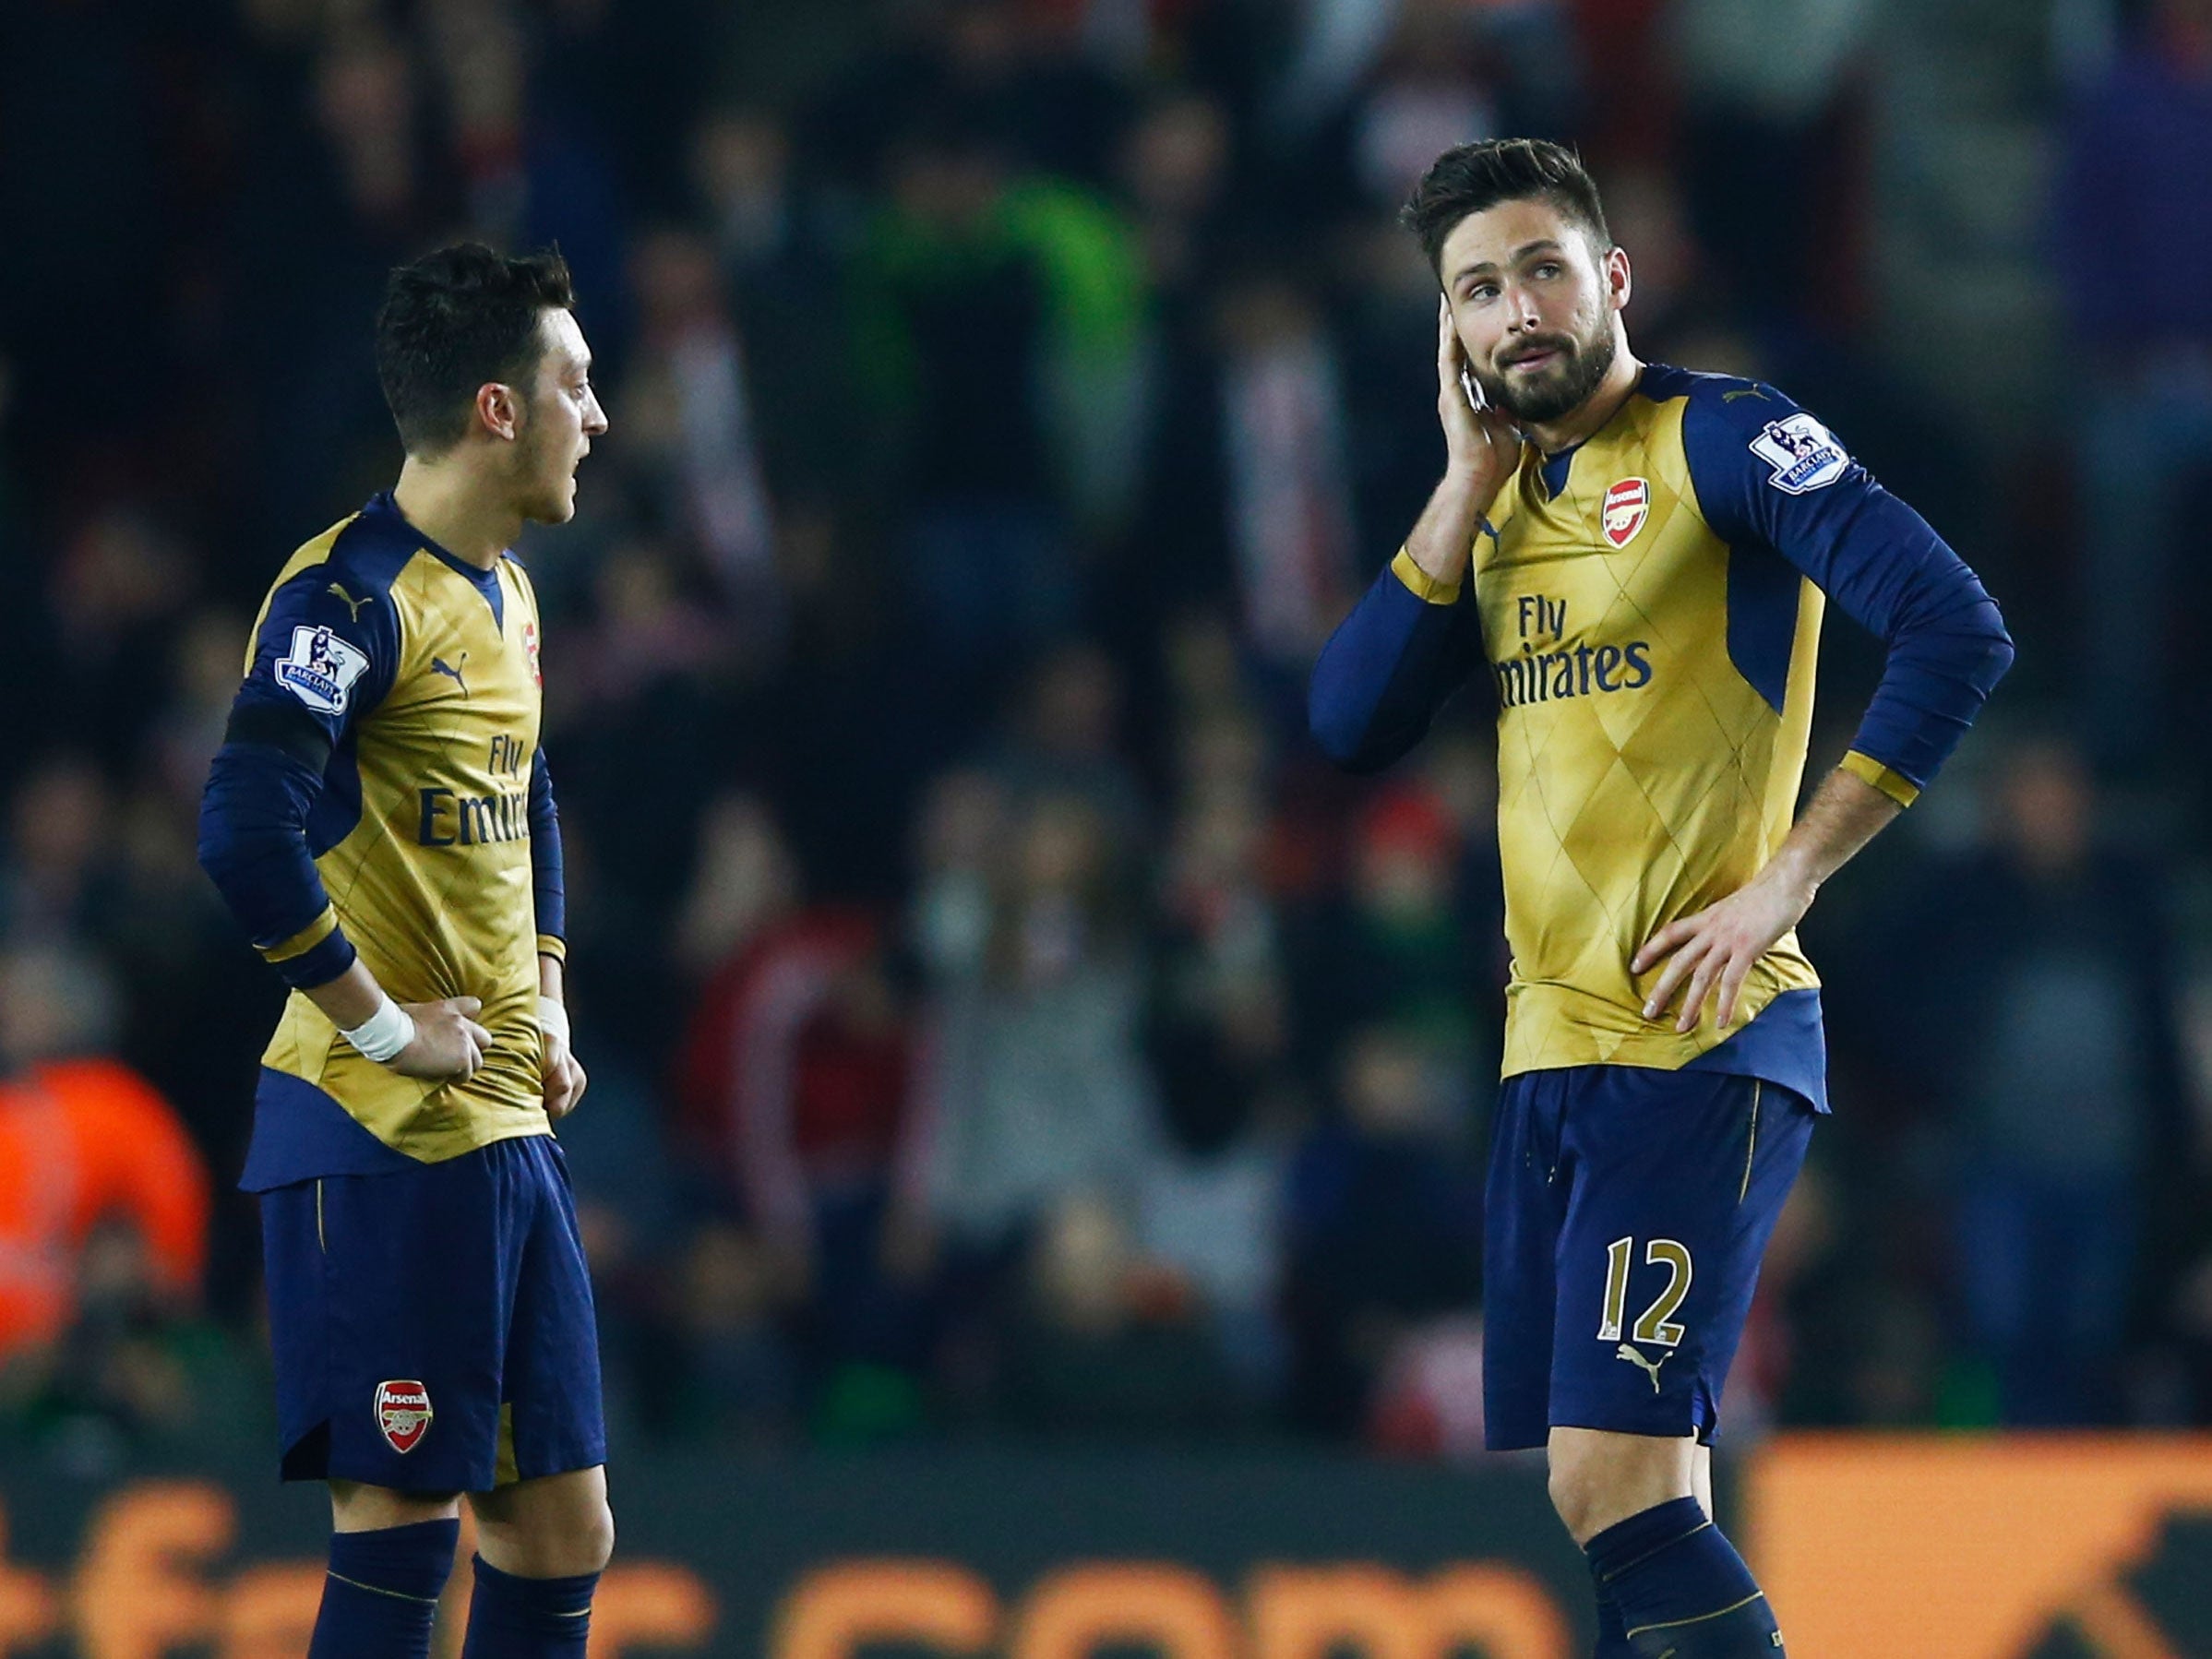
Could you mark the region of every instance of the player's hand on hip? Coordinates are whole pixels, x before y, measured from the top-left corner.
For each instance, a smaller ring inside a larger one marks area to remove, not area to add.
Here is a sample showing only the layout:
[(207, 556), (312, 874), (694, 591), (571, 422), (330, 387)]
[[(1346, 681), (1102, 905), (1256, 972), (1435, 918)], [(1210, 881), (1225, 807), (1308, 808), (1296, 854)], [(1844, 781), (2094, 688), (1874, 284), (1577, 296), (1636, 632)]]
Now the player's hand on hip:
[(432, 1002), (401, 1005), (415, 1025), (415, 1039), (389, 1062), (390, 1068), (409, 1077), (439, 1080), (471, 1078), (483, 1065), (492, 1041), (491, 1033), (473, 1018), (483, 1010), (480, 998), (465, 997)]
[(1697, 1028), (1706, 999), (1717, 992), (1716, 1019), (1724, 1027), (1733, 1020), (1740, 989), (1752, 966), (1801, 920), (1811, 901), (1812, 889), (1782, 873), (1779, 864), (1774, 865), (1735, 893), (1700, 912), (1668, 924), (1651, 937), (1630, 962), (1632, 972), (1640, 974), (1664, 961), (1665, 965), (1643, 1009), (1645, 1020), (1659, 1020), (1680, 990), (1682, 1001), (1674, 1030), (1684, 1034)]
[(1483, 512), (1519, 464), (1520, 431), (1500, 412), (1475, 408), (1467, 388), (1472, 378), (1464, 347), (1454, 328), (1448, 300), (1440, 294), (1437, 368), (1439, 383), (1438, 410), (1447, 446), (1448, 471), (1465, 480)]

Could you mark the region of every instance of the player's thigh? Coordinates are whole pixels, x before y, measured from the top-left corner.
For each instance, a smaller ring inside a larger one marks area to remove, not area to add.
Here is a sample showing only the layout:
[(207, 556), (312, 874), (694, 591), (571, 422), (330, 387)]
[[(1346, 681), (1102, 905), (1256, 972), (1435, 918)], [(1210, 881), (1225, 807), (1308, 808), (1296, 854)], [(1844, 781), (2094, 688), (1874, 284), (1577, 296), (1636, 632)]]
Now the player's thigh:
[(1550, 1375), (1557, 1292), (1555, 1266), (1569, 1181), (1560, 1164), (1560, 1126), (1570, 1074), (1556, 1070), (1518, 1074), (1501, 1084), (1495, 1112), (1485, 1195), (1484, 1301), (1484, 1417), (1486, 1442), (1492, 1450), (1532, 1449), (1545, 1444), (1549, 1424)]
[(1681, 1497), (1701, 1496), (1699, 1462), (1706, 1450), (1690, 1437), (1656, 1437), (1564, 1426), (1551, 1429), (1547, 1450), (1552, 1503), (1578, 1545), (1620, 1522)]
[(593, 1469), (604, 1462), (606, 1453), (597, 1331), (591, 1275), (562, 1151), (551, 1137), (534, 1137), (512, 1144), (518, 1178), (528, 1180), (532, 1195), (530, 1220), (519, 1264), (506, 1351), (496, 1486)]
[(1551, 1424), (1634, 1435), (1709, 1438), (1717, 1423), (1720, 1395), (1749, 1311), (1762, 1254), (1805, 1153), (1814, 1113), (1801, 1098), (1771, 1083), (1717, 1073), (1591, 1068), (1569, 1107), (1565, 1135), (1575, 1180), (1557, 1259), (1559, 1295), (1552, 1360)]
[(516, 1482), (469, 1497), (478, 1525), (478, 1551), (491, 1566), (518, 1576), (532, 1578), (567, 1577), (596, 1572), (604, 1568), (614, 1546), (614, 1527), (604, 1467), (593, 1467)]
[(334, 1531), (341, 1534), (376, 1531), (458, 1516), (460, 1495), (411, 1493), (337, 1478), (329, 1483)]

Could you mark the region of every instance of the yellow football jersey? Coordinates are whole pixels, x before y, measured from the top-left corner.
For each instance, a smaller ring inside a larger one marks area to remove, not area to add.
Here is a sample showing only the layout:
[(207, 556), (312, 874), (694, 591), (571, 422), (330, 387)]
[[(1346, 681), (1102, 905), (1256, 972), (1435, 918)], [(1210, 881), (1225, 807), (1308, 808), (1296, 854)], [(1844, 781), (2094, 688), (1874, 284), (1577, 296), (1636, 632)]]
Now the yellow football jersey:
[(1503, 1074), (1596, 1064), (1729, 1069), (1767, 1078), (1826, 1104), (1817, 976), (1792, 931), (1755, 964), (1724, 1028), (1711, 1000), (1690, 1033), (1642, 1012), (1662, 968), (1633, 975), (1628, 964), (1656, 932), (1740, 889), (1789, 834), (1807, 757), (1819, 633), (1828, 596), (1890, 643), (1890, 663), (1844, 766), (1904, 805), (1932, 777), (2013, 655), (2000, 616), (1974, 575), (1913, 510), (1884, 492), (1819, 422), (1767, 386), (1652, 364), (1606, 426), (1573, 449), (1547, 457), (1531, 445), (1489, 511), (1464, 583), (1435, 582), (1403, 550), (1323, 651), (1311, 691), (1315, 734), (1342, 764), (1369, 770), (1411, 748), (1452, 688), (1480, 670), (1492, 684), (1498, 713), (1499, 831), (1512, 957)]
[(1677, 1068), (1752, 1020), (1780, 992), (1819, 985), (1792, 931), (1749, 975), (1729, 1028), (1717, 1026), (1710, 1002), (1703, 1024), (1686, 1034), (1641, 1012), (1659, 970), (1632, 977), (1629, 960), (1663, 925), (1728, 896), (1756, 875), (1789, 831), (1802, 777), (1811, 724), (1823, 594), (1808, 577), (1790, 572), (1784, 696), (1776, 708), (1740, 671), (1728, 652), (1730, 550), (1702, 515), (1680, 436), (1686, 400), (1637, 397), (1575, 454), (1556, 496), (1533, 446), (1490, 514), (1494, 533), (1478, 537), (1472, 580), (1499, 696), (1500, 835), (1512, 956), (1504, 1072), (1608, 1062)]
[[(319, 760), (301, 826), (315, 880), (271, 867), (264, 913), (255, 941), (298, 987), (334, 978), (357, 953), (385, 989), (401, 1003), (474, 996), (492, 1040), (484, 1066), (470, 1079), (434, 1083), (404, 1077), (354, 1052), (309, 997), (295, 987), (262, 1059), (267, 1071), (249, 1175), (301, 1178), (308, 1164), (348, 1164), (341, 1131), (333, 1142), (310, 1099), (268, 1078), (295, 1080), (332, 1102), (384, 1148), (417, 1161), (438, 1162), (505, 1138), (547, 1133), (538, 1007), (540, 953), (562, 954), (557, 922), (544, 927), (537, 913), (549, 859), (557, 899), (557, 848), (539, 743), (542, 696), (538, 604), (524, 568), (510, 556), (482, 571), (438, 548), (409, 525), (387, 495), (299, 550), (280, 572), (258, 617), (224, 756), (292, 766), (258, 786), (276, 791)], [(280, 938), (269, 931), (295, 921), (317, 889), (325, 901), (312, 917)]]

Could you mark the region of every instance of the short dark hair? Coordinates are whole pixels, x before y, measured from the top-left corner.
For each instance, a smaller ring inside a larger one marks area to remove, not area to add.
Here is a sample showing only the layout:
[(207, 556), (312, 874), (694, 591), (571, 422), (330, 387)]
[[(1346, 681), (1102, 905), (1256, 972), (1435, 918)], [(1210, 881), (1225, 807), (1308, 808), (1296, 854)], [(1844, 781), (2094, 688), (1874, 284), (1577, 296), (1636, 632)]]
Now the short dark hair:
[(390, 272), (377, 320), (375, 352), (379, 384), (408, 454), (434, 456), (450, 448), (467, 434), (475, 394), (487, 382), (519, 383), (533, 372), (543, 352), (542, 315), (549, 309), (572, 310), (575, 301), (569, 268), (556, 250), (508, 257), (479, 243), (462, 243), (439, 249)]
[(1417, 235), (1431, 266), (1440, 275), (1442, 246), (1453, 229), (1467, 217), (1506, 201), (1541, 197), (1588, 233), (1597, 252), (1604, 253), (1613, 246), (1596, 185), (1574, 150), (1543, 139), (1512, 138), (1485, 140), (1456, 147), (1439, 156), (1418, 183), (1401, 213), (1401, 221)]

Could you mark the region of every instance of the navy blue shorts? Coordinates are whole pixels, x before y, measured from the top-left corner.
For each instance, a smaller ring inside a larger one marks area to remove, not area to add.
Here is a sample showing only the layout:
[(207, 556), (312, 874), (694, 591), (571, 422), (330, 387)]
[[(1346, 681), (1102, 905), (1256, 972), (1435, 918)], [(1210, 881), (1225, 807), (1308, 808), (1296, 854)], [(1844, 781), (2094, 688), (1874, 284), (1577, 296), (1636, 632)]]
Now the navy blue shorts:
[(1484, 1360), (1486, 1442), (1493, 1450), (1541, 1447), (1554, 1426), (1711, 1440), (1720, 1395), (1752, 1300), (1761, 1258), (1806, 1152), (1815, 1114), (1810, 1102), (1771, 1082), (1716, 1072), (1595, 1066), (1522, 1073), (1505, 1081), (1500, 1095), (1487, 1188)]
[(268, 1190), (261, 1199), (283, 1479), (346, 1479), (423, 1495), (484, 1490), (513, 1481), (592, 1467), (605, 1461), (601, 1378), (591, 1283), (562, 1151), (550, 1135), (505, 1140), (456, 1158), (387, 1174), (328, 1176)]

